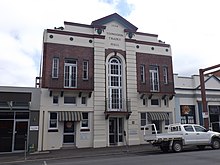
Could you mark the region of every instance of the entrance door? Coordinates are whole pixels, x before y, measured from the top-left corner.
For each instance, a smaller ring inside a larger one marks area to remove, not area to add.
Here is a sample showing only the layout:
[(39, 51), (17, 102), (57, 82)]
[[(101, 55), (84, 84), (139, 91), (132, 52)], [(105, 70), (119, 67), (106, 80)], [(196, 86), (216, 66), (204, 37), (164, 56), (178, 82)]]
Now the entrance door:
[(74, 122), (70, 121), (64, 121), (64, 127), (63, 142), (65, 144), (74, 144), (75, 142), (75, 131)]
[(118, 118), (114, 117), (115, 118), (109, 118), (109, 144), (112, 145), (120, 145), (118, 144), (123, 142), (123, 120), (122, 118)]
[(12, 120), (0, 120), (0, 152), (10, 152), (12, 151), (12, 147), (13, 133), (13, 127), (14, 121)]
[(15, 134), (14, 145), (14, 149), (15, 151), (20, 150), (25, 150), (25, 142), (27, 139), (28, 123), (28, 121), (16, 121), (15, 124)]

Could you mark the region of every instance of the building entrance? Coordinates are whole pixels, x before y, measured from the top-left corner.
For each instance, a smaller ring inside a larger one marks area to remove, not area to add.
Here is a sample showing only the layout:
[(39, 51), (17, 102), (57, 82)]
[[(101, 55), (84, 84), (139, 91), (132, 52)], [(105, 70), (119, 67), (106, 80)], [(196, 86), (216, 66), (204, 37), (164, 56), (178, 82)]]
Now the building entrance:
[(112, 145), (119, 145), (123, 143), (123, 118), (111, 117), (109, 119), (109, 144)]
[(27, 139), (28, 127), (28, 121), (24, 121), (8, 120), (0, 120), (0, 152), (6, 152), (21, 151), (25, 149), (25, 140)]

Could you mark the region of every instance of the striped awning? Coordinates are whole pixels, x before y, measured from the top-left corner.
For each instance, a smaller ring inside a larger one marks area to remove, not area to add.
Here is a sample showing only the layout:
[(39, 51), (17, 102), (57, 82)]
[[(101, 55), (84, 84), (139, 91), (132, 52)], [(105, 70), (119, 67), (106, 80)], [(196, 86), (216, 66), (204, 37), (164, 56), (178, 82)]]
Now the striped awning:
[(81, 121), (82, 119), (82, 112), (76, 111), (62, 111), (58, 112), (58, 120), (61, 121)]
[(148, 119), (153, 120), (169, 120), (169, 113), (163, 112), (149, 112), (147, 113), (148, 115)]

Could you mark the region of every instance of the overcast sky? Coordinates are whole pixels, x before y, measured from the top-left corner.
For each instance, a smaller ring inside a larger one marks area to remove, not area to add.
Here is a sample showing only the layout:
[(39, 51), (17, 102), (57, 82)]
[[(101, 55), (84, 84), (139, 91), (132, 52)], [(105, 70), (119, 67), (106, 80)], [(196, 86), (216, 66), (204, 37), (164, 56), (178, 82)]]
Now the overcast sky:
[(178, 73), (181, 76), (189, 76), (197, 74), (199, 69), (219, 64), (220, 58), (220, 1), (218, 0), (0, 0), (0, 86), (35, 86), (35, 77), (39, 75), (40, 60), (42, 55), (42, 48), (43, 30), (63, 26), (64, 21), (86, 24), (90, 24), (93, 21), (116, 12), (137, 27), (139, 32), (158, 34), (158, 39), (170, 44), (172, 49), (173, 63), (174, 73)]

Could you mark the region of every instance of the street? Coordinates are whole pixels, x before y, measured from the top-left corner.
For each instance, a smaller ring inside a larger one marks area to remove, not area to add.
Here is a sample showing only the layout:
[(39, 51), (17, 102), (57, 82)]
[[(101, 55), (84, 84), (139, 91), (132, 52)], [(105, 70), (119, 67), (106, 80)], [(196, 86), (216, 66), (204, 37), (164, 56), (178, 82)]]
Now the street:
[(197, 165), (197, 164), (201, 165), (205, 165), (209, 164), (214, 165), (219, 165), (220, 163), (220, 150), (207, 150), (201, 151), (196, 150), (192, 151), (186, 151), (179, 153), (164, 153), (156, 151), (154, 152), (148, 152), (130, 153), (122, 154), (124, 155), (112, 156), (112, 155), (96, 157), (97, 156), (81, 158), (77, 158), (61, 159), (57, 158), (45, 160), (28, 160), (25, 162), (20, 162), (8, 163), (4, 165), (61, 165), (87, 165), (91, 164), (100, 165), (120, 165), (124, 164), (129, 165), (143, 165), (149, 164), (160, 165)]

